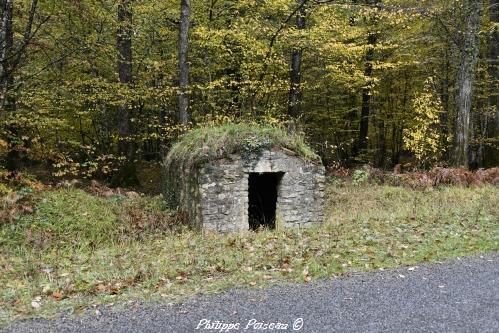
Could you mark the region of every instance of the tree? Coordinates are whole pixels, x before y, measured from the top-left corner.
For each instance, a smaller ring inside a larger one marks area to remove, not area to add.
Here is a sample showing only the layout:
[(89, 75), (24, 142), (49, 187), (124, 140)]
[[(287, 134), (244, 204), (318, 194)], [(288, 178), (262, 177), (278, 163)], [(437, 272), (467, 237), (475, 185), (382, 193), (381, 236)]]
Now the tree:
[[(130, 0), (120, 0), (118, 7), (118, 14), (117, 45), (118, 57), (117, 66), (120, 83), (126, 86), (130, 86), (133, 80), (132, 65), (132, 34), (133, 30), (132, 25), (132, 12), (130, 6)], [(129, 159), (133, 159), (134, 151), (133, 142), (130, 141), (131, 129), (130, 117), (132, 105), (127, 100), (123, 105), (119, 107), (118, 114), (119, 142), (118, 147), (121, 154)]]
[[(291, 61), (290, 81), (291, 83), (289, 94), (288, 109), (288, 115), (294, 118), (298, 118), (301, 114), (301, 109), (300, 105), (302, 97), (301, 84), (301, 77), (302, 53), (303, 51), (301, 47), (295, 47), (292, 52)], [(306, 19), (306, 9), (305, 5), (308, 0), (297, 0), (299, 7), (299, 9), (296, 15), (296, 27), (299, 31), (305, 29)]]
[(416, 94), (412, 101), (413, 117), (410, 122), (404, 133), (404, 138), (405, 148), (413, 153), (420, 166), (426, 167), (439, 160), (440, 156), (444, 151), (443, 144), (445, 141), (442, 137), (439, 115), (442, 111), (441, 101), (437, 97), (434, 90), (434, 85), (433, 78), (427, 78), (422, 92)]
[[(478, 165), (495, 166), (497, 134), (497, 31), (492, 21), (497, 21), (497, 0), (482, 1), (484, 10), (474, 16), (483, 24), (471, 24), (471, 1), (363, 0), (278, 0), (266, 1), (244, 0), (189, 0), (173, 1), (151, 0), (45, 0), (0, 0), (0, 100), (2, 104), (0, 127), (0, 160), (5, 163), (18, 151), (31, 162), (52, 166), (53, 174), (94, 177), (126, 176), (125, 166), (141, 160), (159, 160), (170, 143), (187, 122), (195, 124), (247, 121), (276, 124), (299, 118), (301, 127), (326, 164), (372, 163), (379, 167), (425, 159), (428, 168), (433, 162), (450, 162), (455, 148), (448, 138), (457, 138), (456, 133), (469, 133), (468, 154)], [(463, 131), (455, 124), (466, 123), (462, 106), (471, 104), (469, 128)], [(466, 92), (464, 81), (472, 86), (471, 94), (464, 98), (457, 91)], [(438, 133), (441, 140), (435, 147), (434, 138), (425, 133)], [(428, 118), (422, 111), (435, 110)], [(479, 56), (474, 56), (479, 40)], [(421, 158), (421, 146), (427, 157)]]
[[(13, 92), (15, 74), (19, 69), (27, 53), (27, 49), (35, 34), (44, 22), (42, 22), (33, 32), (33, 25), (38, 4), (38, 0), (31, 0), (26, 24), (20, 45), (16, 49), (14, 43), (13, 12), (14, 6), (14, 0), (0, 0), (1, 19), (0, 36), (0, 113), (8, 112), (13, 113), (16, 109), (16, 99)], [(7, 143), (10, 147), (7, 157), (7, 169), (14, 171), (20, 169), (21, 165), (21, 153), (17, 146), (23, 141), (13, 137), (19, 137), (19, 130), (14, 122), (8, 126), (8, 131), (12, 134)]]
[(13, 0), (1, 0), (0, 5), (1, 15), (0, 46), (0, 109), (4, 111), (7, 110), (13, 110), (15, 107), (15, 101), (10, 93), (13, 83), (13, 70), (12, 66), (14, 57), (13, 17)]
[[(120, 155), (126, 157), (117, 173), (113, 178), (112, 184), (116, 186), (125, 184), (129, 186), (138, 184), (134, 162), (135, 156), (135, 144), (131, 137), (132, 135), (131, 116), (133, 111), (134, 103), (127, 94), (124, 103), (118, 107), (118, 150)], [(124, 85), (124, 90), (126, 94), (133, 82), (133, 69), (132, 65), (133, 57), (132, 53), (133, 15), (131, 7), (131, 0), (120, 0), (117, 11), (117, 20), (118, 27), (116, 35), (118, 57), (117, 62), (117, 67), (120, 84)]]
[(455, 129), (455, 148), (454, 165), (459, 166), (468, 167), (469, 161), (470, 129), (470, 124), (475, 73), (476, 66), (479, 52), (480, 40), (478, 35), (483, 11), (483, 1), (473, 0), (464, 0), (463, 7), (467, 17), (463, 31), (462, 42), (460, 46), (460, 61), (457, 79), (457, 115)]
[(188, 55), (189, 37), (190, 17), (191, 11), (190, 0), (181, 0), (181, 8), (179, 30), (178, 62), (179, 72), (179, 90), (178, 113), (178, 122), (183, 125), (187, 124), (189, 117), (188, 111), (189, 103), (189, 95), (188, 91), (189, 87), (189, 72)]
[(499, 161), (499, 0), (490, 0), (489, 5), (489, 18), (492, 28), (489, 39), (489, 45), (488, 70), (491, 82), (489, 91), (488, 106), (492, 114), (487, 137), (492, 138), (490, 146), (485, 147), (485, 152), (484, 154), (486, 158), (484, 162), (490, 165), (496, 165)]
[[(378, 32), (376, 26), (377, 19), (376, 17), (377, 13), (373, 13), (371, 19), (371, 26), (367, 33), (367, 50), (365, 56), (365, 65), (364, 74), (367, 80), (366, 85), (362, 90), (362, 102), (359, 129), (357, 149), (356, 153), (362, 153), (366, 151), (367, 145), (369, 126), (369, 119), (371, 111), (371, 100), (372, 92), (371, 81), (373, 70), (373, 64), (376, 46), (378, 39)], [(382, 2), (378, 0), (366, 0), (366, 5), (372, 5), (375, 9)]]

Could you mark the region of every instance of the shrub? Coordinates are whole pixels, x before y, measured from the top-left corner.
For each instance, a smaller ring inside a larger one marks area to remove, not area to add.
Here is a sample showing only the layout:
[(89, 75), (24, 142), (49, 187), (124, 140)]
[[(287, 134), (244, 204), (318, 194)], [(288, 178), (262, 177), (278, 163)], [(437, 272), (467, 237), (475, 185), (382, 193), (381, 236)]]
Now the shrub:
[(355, 185), (359, 185), (368, 181), (370, 177), (370, 173), (366, 170), (357, 169), (359, 170), (355, 170), (352, 176), (352, 184)]

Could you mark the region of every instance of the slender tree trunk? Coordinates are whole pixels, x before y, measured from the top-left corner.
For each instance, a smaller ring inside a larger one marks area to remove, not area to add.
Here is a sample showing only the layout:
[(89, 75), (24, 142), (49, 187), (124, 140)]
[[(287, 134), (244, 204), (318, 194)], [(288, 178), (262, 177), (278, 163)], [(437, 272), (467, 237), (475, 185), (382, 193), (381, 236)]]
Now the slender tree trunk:
[[(392, 156), (392, 164), (395, 165), (399, 164), (403, 143), (403, 120), (399, 119), (393, 123), (392, 132), (393, 130), (392, 136), (392, 140), (394, 141), (393, 145)], [(407, 108), (408, 108), (407, 104), (409, 99), (408, 93), (409, 89), (408, 79), (408, 75), (407, 71), (403, 71), (403, 77), (404, 87), (402, 91), (401, 111), (406, 112)]]
[[(289, 94), (288, 111), (288, 115), (294, 118), (298, 118), (301, 114), (301, 102), (302, 98), (301, 81), (301, 75), (302, 55), (303, 51), (301, 47), (293, 48), (291, 60), (290, 82), (291, 84)], [(305, 4), (308, 0), (296, 0), (301, 7), (297, 13), (296, 22), (296, 27), (299, 31), (305, 29), (306, 19), (306, 11)]]
[(0, 40), (0, 111), (11, 111), (15, 109), (15, 101), (10, 94), (11, 88), (13, 84), (12, 67), (12, 61), (14, 57), (13, 42), (13, 29), (12, 25), (13, 5), (13, 0), (0, 0), (1, 21)]
[(378, 139), (377, 141), (378, 145), (375, 158), (375, 163), (376, 167), (381, 168), (385, 168), (386, 152), (387, 148), (386, 147), (386, 133), (385, 122), (383, 118), (385, 116), (381, 114), (379, 114), (377, 119), (376, 122), (378, 134)]
[[(13, 13), (13, 0), (1, 0), (0, 4), (1, 16), (0, 47), (0, 114), (3, 113), (2, 117), (7, 117), (6, 112), (13, 112), (16, 108), (16, 103), (15, 98), (12, 94), (12, 89), (14, 81), (13, 70), (14, 49), (13, 48), (13, 23), (12, 19)], [(9, 150), (6, 159), (6, 166), (9, 171), (16, 171), (22, 168), (22, 158), (21, 153), (17, 147), (18, 143), (13, 143), (12, 138), (8, 138)], [(8, 127), (11, 136), (18, 137), (18, 128), (12, 125)]]
[[(31, 0), (31, 5), (27, 17), (26, 24), (20, 46), (14, 50), (13, 12), (14, 0), (0, 0), (0, 79), (0, 116), (7, 117), (7, 112), (14, 112), (16, 109), (16, 99), (13, 93), (14, 79), (15, 72), (21, 65), (23, 59), (26, 55), (28, 46), (34, 36), (32, 32), (33, 24), (38, 4), (38, 0)], [(15, 171), (19, 170), (22, 166), (22, 153), (18, 147), (25, 144), (20, 138), (19, 127), (13, 124), (7, 127), (11, 135), (7, 139), (10, 149), (7, 155), (6, 164), (8, 170)], [(37, 27), (37, 31), (42, 24), (48, 20), (48, 18)]]
[(189, 104), (189, 96), (188, 92), (189, 86), (189, 72), (188, 55), (190, 16), (191, 9), (190, 8), (190, 0), (181, 0), (180, 28), (179, 29), (179, 97), (178, 122), (181, 124), (186, 124), (189, 120), (188, 108)]
[[(117, 39), (118, 59), (117, 66), (120, 84), (130, 85), (133, 79), (132, 72), (132, 14), (130, 6), (130, 0), (120, 0), (120, 4), (118, 6), (118, 24)], [(120, 140), (118, 146), (120, 153), (128, 158), (133, 158), (133, 147), (130, 140), (131, 129), (130, 118), (131, 112), (130, 103), (126, 102), (121, 106), (119, 107), (118, 126)]]
[[(133, 107), (129, 100), (125, 100), (124, 104), (118, 108), (118, 125), (119, 137), (118, 148), (120, 155), (127, 157), (118, 173), (112, 180), (112, 185), (116, 186), (120, 185), (131, 186), (138, 183), (134, 164), (135, 154), (135, 145), (131, 138), (132, 132), (131, 119)], [(117, 48), (118, 54), (117, 67), (120, 83), (130, 87), (133, 81), (132, 64), (132, 38), (133, 28), (131, 4), (132, 0), (120, 0), (117, 15), (118, 19), (117, 40)]]
[(458, 74), (458, 81), (457, 112), (457, 116), (455, 130), (455, 148), (454, 165), (467, 168), (469, 164), (470, 122), (473, 93), (473, 84), (479, 51), (479, 36), (478, 36), (483, 7), (483, 2), (475, 0), (466, 0), (465, 7), (467, 18), (461, 49), (461, 55), (460, 66)]
[[(364, 153), (367, 150), (369, 130), (369, 119), (371, 112), (371, 93), (370, 80), (372, 76), (373, 68), (373, 63), (376, 45), (378, 41), (378, 33), (376, 27), (378, 18), (376, 14), (372, 14), (372, 16), (364, 20), (368, 20), (371, 26), (369, 29), (367, 39), (367, 44), (368, 48), (365, 57), (365, 62), (364, 75), (368, 80), (368, 85), (362, 89), (362, 99), (361, 112), (359, 126), (359, 131), (356, 145), (354, 147), (354, 156)], [(365, 0), (365, 5), (376, 7), (381, 3), (381, 0)], [(353, 1), (354, 5), (358, 1)]]
[(490, 47), (489, 54), (490, 62), (489, 71), (491, 78), (493, 81), (492, 86), (492, 90), (489, 98), (489, 102), (491, 107), (495, 108), (496, 114), (497, 128), (499, 131), (499, 91), (498, 87), (499, 83), (499, 29), (496, 24), (499, 24), (499, 0), (490, 0), (490, 7), (489, 12), (490, 20), (495, 26), (495, 27), (490, 37)]
[[(366, 151), (367, 147), (368, 134), (369, 126), (369, 119), (371, 111), (371, 89), (368, 85), (362, 89), (362, 98), (361, 115), (360, 120), (358, 142), (357, 149), (357, 153), (362, 153)], [(371, 31), (368, 36), (368, 45), (369, 49), (366, 53), (365, 60), (366, 62), (364, 72), (365, 77), (369, 79), (372, 77), (373, 67), (372, 63), (374, 59), (374, 51), (378, 38), (377, 32)]]
[[(445, 51), (445, 63), (442, 69), (444, 76), (442, 84), (441, 93), (441, 97), (443, 112), (440, 113), (439, 118), (440, 124), (443, 134), (447, 137), (451, 134), (452, 126), (449, 126), (450, 102), (451, 78), (451, 67), (449, 51), (448, 47)], [(449, 152), (445, 152), (446, 156)]]
[[(0, 64), (0, 110), (13, 111), (16, 109), (16, 98), (10, 93), (14, 84), (14, 73), (19, 67), (27, 52), (27, 48), (34, 36), (32, 32), (33, 25), (38, 5), (38, 0), (31, 0), (30, 8), (27, 17), (26, 25), (24, 29), (23, 36), (19, 47), (14, 49), (13, 13), (14, 0), (0, 0)], [(35, 31), (36, 32), (40, 28), (41, 24)], [(49, 20), (47, 18), (43, 23)]]

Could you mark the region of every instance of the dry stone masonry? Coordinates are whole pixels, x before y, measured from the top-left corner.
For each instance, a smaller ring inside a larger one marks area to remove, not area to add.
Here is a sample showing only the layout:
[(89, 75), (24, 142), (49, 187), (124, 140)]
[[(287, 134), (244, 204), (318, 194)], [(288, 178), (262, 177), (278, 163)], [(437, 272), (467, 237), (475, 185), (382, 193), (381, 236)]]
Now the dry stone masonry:
[(180, 209), (186, 213), (191, 224), (196, 229), (214, 231), (222, 233), (237, 232), (262, 227), (279, 228), (306, 227), (322, 222), (323, 218), (324, 181), (325, 183), (324, 168), (321, 163), (308, 161), (289, 150), (275, 147), (250, 155), (232, 154), (226, 157), (210, 161), (193, 168), (181, 168), (170, 166), (166, 173), (171, 181), (166, 185), (169, 189), (169, 193)]

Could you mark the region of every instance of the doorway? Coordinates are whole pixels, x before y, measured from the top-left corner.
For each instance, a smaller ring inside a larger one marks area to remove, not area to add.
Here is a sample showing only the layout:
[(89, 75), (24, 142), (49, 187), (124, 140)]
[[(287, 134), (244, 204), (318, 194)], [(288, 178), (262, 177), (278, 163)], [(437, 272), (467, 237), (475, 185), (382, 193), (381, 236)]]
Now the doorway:
[(250, 230), (256, 230), (262, 228), (275, 229), (276, 213), (276, 208), (278, 193), (278, 187), (284, 174), (282, 171), (277, 173), (249, 173), (249, 209), (248, 213)]

